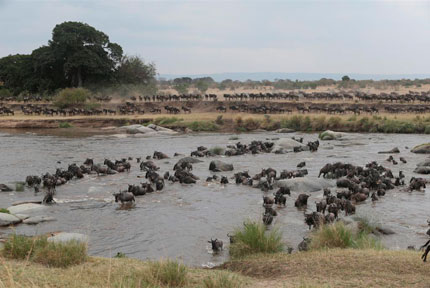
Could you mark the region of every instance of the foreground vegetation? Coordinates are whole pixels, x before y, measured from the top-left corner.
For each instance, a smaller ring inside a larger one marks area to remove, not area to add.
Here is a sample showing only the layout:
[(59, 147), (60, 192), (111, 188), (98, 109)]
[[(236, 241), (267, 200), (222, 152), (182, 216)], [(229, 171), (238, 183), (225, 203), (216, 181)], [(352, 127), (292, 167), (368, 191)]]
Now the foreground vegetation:
[[(409, 251), (339, 249), (330, 249), (290, 254), (283, 253), (267, 254), (259, 254), (230, 261), (215, 270), (191, 268), (178, 269), (178, 263), (168, 265), (163, 262), (157, 262), (155, 267), (150, 263), (128, 258), (112, 259), (91, 257), (84, 263), (66, 268), (50, 268), (36, 263), (0, 258), (0, 287), (130, 287), (178, 287), (168, 279), (176, 279), (182, 287), (328, 287), (427, 287), (430, 281), (429, 264), (421, 262), (419, 252)], [(157, 274), (157, 269), (161, 269), (162, 273)]]

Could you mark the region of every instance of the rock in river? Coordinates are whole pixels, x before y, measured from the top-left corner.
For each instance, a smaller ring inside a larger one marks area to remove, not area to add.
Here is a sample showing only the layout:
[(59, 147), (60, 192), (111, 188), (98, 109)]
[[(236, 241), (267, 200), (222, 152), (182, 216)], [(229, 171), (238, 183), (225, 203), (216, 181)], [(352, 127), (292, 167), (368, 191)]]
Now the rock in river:
[(233, 164), (229, 164), (221, 161), (219, 160), (215, 160), (210, 162), (209, 169), (211, 171), (218, 172), (231, 171), (235, 168), (233, 168)]
[(0, 213), (0, 226), (7, 226), (17, 224), (21, 222), (23, 221), (19, 218), (11, 214), (5, 213)]
[(24, 220), (23, 223), (26, 224), (33, 225), (38, 224), (44, 222), (51, 221), (55, 221), (56, 219), (52, 217), (48, 216), (35, 216)]
[(279, 140), (275, 142), (275, 145), (274, 150), (280, 151), (291, 150), (291, 151), (296, 147), (300, 147), (304, 150), (303, 151), (309, 150), (309, 147), (306, 145), (290, 138), (280, 138)]
[(299, 177), (290, 179), (282, 180), (275, 182), (275, 186), (280, 187), (288, 187), (291, 191), (302, 192), (306, 193), (307, 192), (314, 192), (319, 191), (325, 188), (335, 187), (335, 182), (330, 180), (319, 178), (303, 177)]
[(14, 206), (13, 206), (7, 208), (11, 214), (20, 214), (24, 212), (28, 213), (28, 211), (33, 211), (31, 212), (40, 211), (48, 208), (46, 206), (39, 204), (29, 203), (25, 203), (27, 204), (22, 204)]
[(422, 144), (414, 147), (411, 151), (412, 153), (425, 154), (430, 154), (430, 143), (425, 143), (427, 144)]
[(380, 154), (387, 154), (400, 153), (400, 149), (399, 151), (398, 147), (396, 147), (388, 151), (383, 151), (377, 152)]
[(331, 130), (327, 130), (319, 134), (319, 135), (320, 140), (334, 140), (341, 139), (344, 135), (344, 133), (332, 131)]

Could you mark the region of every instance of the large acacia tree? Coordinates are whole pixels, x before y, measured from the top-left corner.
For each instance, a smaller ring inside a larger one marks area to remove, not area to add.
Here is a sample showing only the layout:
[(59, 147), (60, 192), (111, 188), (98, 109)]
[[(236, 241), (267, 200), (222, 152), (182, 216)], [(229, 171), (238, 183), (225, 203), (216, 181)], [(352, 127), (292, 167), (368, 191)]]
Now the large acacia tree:
[(108, 36), (104, 33), (86, 24), (78, 22), (65, 22), (58, 25), (53, 29), (52, 38), (49, 42), (49, 46), (56, 63), (62, 67), (62, 71), (70, 86), (81, 87), (85, 81), (96, 82), (112, 77), (115, 70), (121, 60), (123, 52), (121, 46), (115, 43), (110, 42)]
[(104, 33), (87, 24), (78, 22), (64, 22), (53, 29), (52, 38), (47, 44), (36, 49), (29, 55), (10, 55), (6, 57), (0, 58), (0, 82), (6, 88), (10, 89), (16, 95), (23, 91), (38, 92), (53, 91), (60, 88), (71, 87), (90, 86), (94, 87), (98, 84), (114, 85), (119, 84), (138, 84), (147, 85), (155, 80), (155, 66), (151, 64), (146, 64), (138, 57), (131, 57), (123, 56), (123, 51), (120, 45), (110, 42), (109, 37)]

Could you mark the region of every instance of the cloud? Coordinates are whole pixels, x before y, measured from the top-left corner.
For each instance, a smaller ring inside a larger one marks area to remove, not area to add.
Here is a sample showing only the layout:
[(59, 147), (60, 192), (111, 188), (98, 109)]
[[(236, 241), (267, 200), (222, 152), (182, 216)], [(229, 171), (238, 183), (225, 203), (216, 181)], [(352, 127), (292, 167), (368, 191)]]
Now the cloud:
[(155, 61), (160, 73), (192, 74), (197, 73), (274, 71), (279, 72), (386, 73), (390, 74), (407, 73), (427, 73), (430, 54), (426, 51), (430, 44), (430, 38), (426, 36), (430, 30), (430, 2), (308, 1), (118, 1), (43, 1), (21, 2), (0, 0), (0, 17), (3, 28), (2, 40), (0, 44), (0, 56), (12, 53), (28, 53), (47, 42), (55, 25), (65, 21), (84, 21), (109, 35), (111, 40), (120, 44), (128, 54), (143, 56), (148, 61)]

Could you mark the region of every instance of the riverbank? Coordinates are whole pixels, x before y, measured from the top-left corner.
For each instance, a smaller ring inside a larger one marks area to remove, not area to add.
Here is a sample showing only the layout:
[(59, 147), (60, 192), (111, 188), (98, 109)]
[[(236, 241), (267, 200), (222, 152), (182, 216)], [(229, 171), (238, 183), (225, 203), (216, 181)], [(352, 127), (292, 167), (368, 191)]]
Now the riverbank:
[[(344, 249), (332, 249), (323, 251), (300, 252), (291, 255), (283, 253), (268, 255), (256, 255), (239, 260), (230, 261), (215, 269), (187, 268), (186, 287), (428, 287), (430, 276), (428, 272), (429, 264), (421, 262), (419, 253), (414, 251), (366, 250)], [(126, 258), (102, 258), (90, 257), (86, 263), (64, 269), (47, 267), (25, 261), (7, 260), (0, 257), (0, 287), (155, 287), (143, 285), (144, 275), (150, 264), (139, 260)], [(209, 282), (215, 283), (217, 279), (228, 279), (235, 285), (227, 286), (211, 286)], [(160, 287), (173, 287), (167, 285)]]
[(430, 116), (411, 114), (392, 114), (364, 115), (339, 115), (314, 113), (308, 114), (275, 114), (269, 115), (242, 113), (220, 113), (203, 112), (199, 113), (173, 115), (169, 114), (134, 115), (93, 116), (52, 117), (19, 115), (0, 117), (0, 129), (58, 129), (63, 130), (72, 128), (77, 129), (91, 130), (95, 133), (112, 133), (111, 129), (105, 128), (136, 124), (147, 124), (152, 123), (182, 132), (222, 132), (231, 133), (250, 132), (262, 130), (273, 131), (285, 128), (305, 132), (317, 132), (329, 129), (344, 132), (398, 133), (405, 133), (430, 134)]

